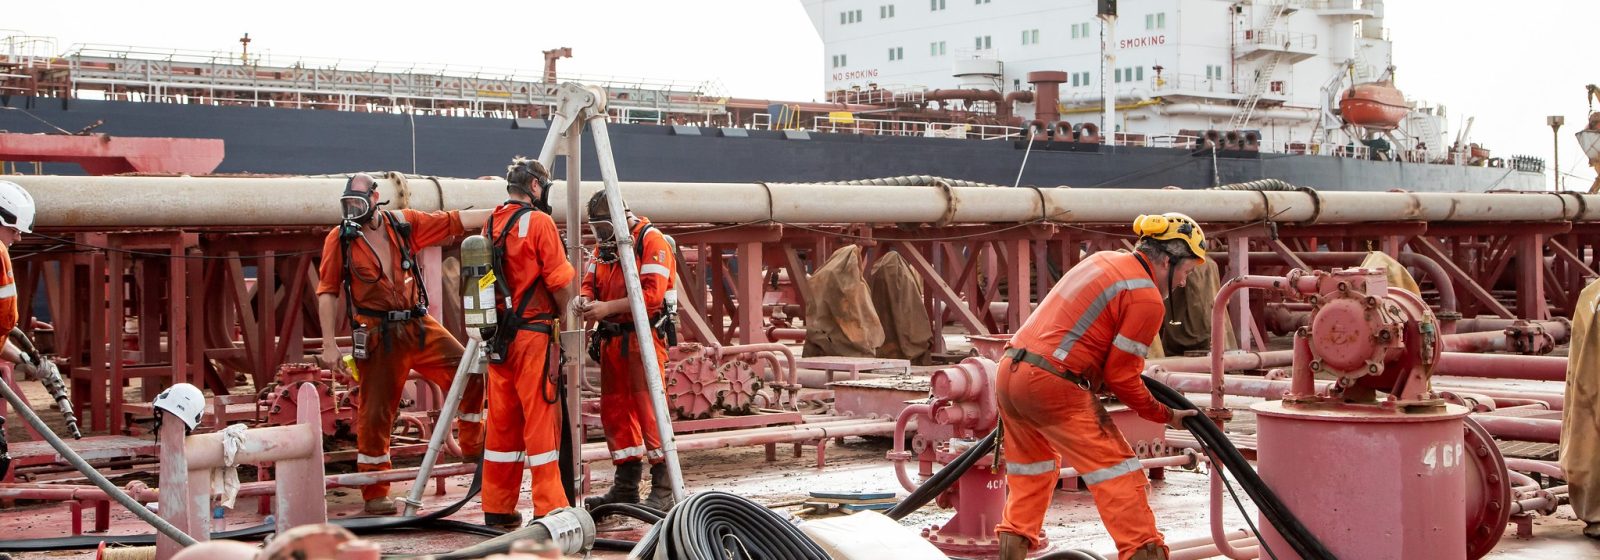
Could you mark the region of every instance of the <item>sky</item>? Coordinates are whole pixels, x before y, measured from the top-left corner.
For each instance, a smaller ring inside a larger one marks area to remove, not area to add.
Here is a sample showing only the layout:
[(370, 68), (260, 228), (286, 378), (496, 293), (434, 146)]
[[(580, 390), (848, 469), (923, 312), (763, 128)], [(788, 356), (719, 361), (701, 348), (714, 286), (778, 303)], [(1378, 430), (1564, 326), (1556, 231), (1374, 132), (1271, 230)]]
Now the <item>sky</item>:
[[(687, 82), (716, 81), (725, 93), (741, 97), (807, 101), (821, 97), (824, 58), (820, 41), (798, 0), (603, 0), (452, 2), (452, 9), (406, 7), (403, 3), (355, 1), (230, 3), (171, 0), (154, 5), (123, 0), (73, 0), (68, 18), (59, 2), (14, 2), (7, 6), (0, 28), (57, 38), (60, 50), (82, 43), (206, 50), (237, 50), (239, 36), (249, 32), (252, 52), (278, 58), (294, 55), (367, 61), (413, 62), (535, 71), (541, 67), (543, 49), (572, 47), (575, 57), (559, 62), (561, 72)], [(1586, 189), (1595, 178), (1572, 136), (1587, 118), (1583, 85), (1600, 82), (1599, 50), (1586, 40), (1600, 21), (1600, 0), (1387, 0), (1385, 23), (1393, 38), (1398, 85), (1409, 97), (1447, 106), (1453, 136), (1467, 116), (1476, 117), (1471, 137), (1500, 156), (1527, 154), (1552, 160), (1552, 136), (1545, 117), (1560, 114), (1567, 119), (1559, 138), (1566, 189)]]

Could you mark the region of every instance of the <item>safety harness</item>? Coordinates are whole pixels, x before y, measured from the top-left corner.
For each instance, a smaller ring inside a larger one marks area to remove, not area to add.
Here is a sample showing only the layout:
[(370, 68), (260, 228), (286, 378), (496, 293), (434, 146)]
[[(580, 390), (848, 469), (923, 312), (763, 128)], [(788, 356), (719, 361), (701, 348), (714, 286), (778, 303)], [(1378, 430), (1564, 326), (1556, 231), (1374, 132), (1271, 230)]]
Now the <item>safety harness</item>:
[[(383, 211), (379, 214), (384, 217), (390, 234), (397, 240), (401, 259), (400, 264), (401, 274), (411, 274), (414, 279), (413, 286), (418, 304), (411, 309), (397, 310), (376, 310), (356, 306), (352, 286), (357, 279), (351, 267), (352, 246), (355, 240), (362, 237), (361, 226), (349, 223), (341, 226), (340, 235), (346, 306), (352, 330), (362, 328), (356, 316), (372, 317), (380, 320), (380, 330), (386, 349), (391, 347), (392, 337), (387, 336), (391, 326), (419, 320), (426, 315), (429, 302), (420, 267), (411, 250), (412, 227), (405, 219), (403, 213)], [(379, 281), (390, 271), (382, 270), (380, 258), (380, 278), (364, 282), (371, 284)], [(419, 333), (419, 346), (425, 345), (426, 330)], [(398, 283), (400, 279), (391, 279), (392, 282)]]
[[(602, 320), (597, 323), (591, 334), (591, 340), (588, 346), (591, 359), (600, 362), (599, 351), (601, 344), (613, 338), (623, 337), (621, 352), (626, 355), (630, 337), (623, 336), (635, 332), (635, 325), (631, 320), (623, 321), (612, 321)], [(648, 321), (654, 331), (662, 336), (669, 347), (677, 345), (676, 326), (672, 320), (674, 312), (663, 305), (663, 310), (649, 316)], [(643, 262), (643, 241), (650, 232), (657, 229), (651, 224), (645, 223), (639, 232), (634, 243), (636, 264)], [(598, 285), (594, 291), (598, 295)]]
[[(529, 213), (538, 211), (536, 204), (515, 200), (506, 202), (519, 207), (508, 219), (503, 230), (496, 234), (494, 218), (490, 217), (487, 224), (488, 230), (492, 236), (490, 266), (495, 282), (499, 312), (493, 334), (486, 337), (489, 347), (487, 358), (490, 363), (504, 363), (508, 358), (509, 347), (519, 331), (530, 331), (550, 335), (549, 343), (554, 346), (554, 321), (558, 316), (553, 313), (541, 313), (528, 318), (523, 315), (537, 293), (544, 292), (553, 309), (555, 305), (554, 296), (541, 289), (544, 285), (544, 276), (538, 277), (513, 305), (513, 286), (506, 264), (506, 240), (511, 232)], [(560, 387), (564, 386), (564, 376), (557, 367), (552, 371), (551, 365), (561, 363), (560, 357), (552, 363), (551, 358), (560, 354), (557, 349), (546, 353), (546, 362), (542, 365), (546, 375), (540, 396), (546, 403), (554, 404), (560, 400)]]

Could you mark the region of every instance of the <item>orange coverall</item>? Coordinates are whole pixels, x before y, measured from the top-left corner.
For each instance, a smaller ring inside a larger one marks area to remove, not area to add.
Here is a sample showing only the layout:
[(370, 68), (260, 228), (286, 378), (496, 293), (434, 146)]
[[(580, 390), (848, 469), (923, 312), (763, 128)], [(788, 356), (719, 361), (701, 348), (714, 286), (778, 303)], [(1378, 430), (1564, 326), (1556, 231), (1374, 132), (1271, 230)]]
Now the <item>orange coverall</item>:
[(488, 430), (485, 443), (483, 475), (483, 508), (486, 514), (515, 514), (524, 464), (532, 473), (531, 496), (537, 517), (570, 505), (563, 487), (559, 469), (560, 417), (559, 393), (564, 389), (548, 375), (552, 334), (530, 330), (536, 324), (550, 330), (556, 310), (553, 294), (573, 282), (575, 272), (566, 256), (559, 231), (550, 215), (537, 211), (526, 212), (513, 223), (512, 217), (523, 205), (508, 202), (496, 208), (483, 232), (491, 241), (504, 240), (503, 273), (509, 278), (498, 278), (496, 282), (511, 282), (510, 304), (502, 300), (497, 306), (499, 313), (511, 313), (529, 290), (536, 290), (523, 312), (530, 325), (498, 336), (512, 336), (504, 362), (488, 365)]
[(18, 292), (8, 248), (0, 243), (0, 338), (18, 325), (21, 317), (19, 309)]
[[(430, 315), (404, 322), (387, 322), (380, 318), (359, 314), (354, 318), (369, 331), (367, 360), (355, 360), (360, 374), (356, 418), (358, 473), (392, 468), (389, 446), (398, 407), (410, 370), (447, 391), (465, 348)], [(388, 223), (381, 223), (377, 233), (388, 236), (390, 271), (381, 270), (375, 249), (360, 237), (351, 242), (350, 286), (355, 308), (377, 311), (406, 311), (418, 306), (416, 285), (422, 281), (413, 270), (401, 270), (400, 240)], [(378, 213), (373, 220), (393, 220), (392, 212), (400, 212), (411, 228), (409, 247), (411, 254), (465, 233), (458, 212), (427, 212), (405, 209)], [(462, 451), (470, 457), (482, 453), (483, 383), (474, 378), (467, 386), (458, 417), (459, 439)], [(319, 273), (318, 294), (343, 295), (344, 271), (339, 228), (334, 228), (325, 239)], [(385, 481), (362, 487), (364, 501), (386, 497), (391, 486)], [(400, 279), (392, 278), (390, 272), (397, 272)]]
[[(1031, 547), (1037, 546), (1062, 459), (1078, 471), (1089, 488), (1103, 522), (1125, 560), (1148, 542), (1166, 549), (1147, 501), (1147, 478), (1134, 453), (1094, 393), (1044, 369), (1009, 356), (999, 363), (997, 395), (1002, 419), (1008, 494), (1002, 522), (996, 530), (1025, 537)], [(1056, 371), (1072, 372), (1097, 389), (1107, 389), (1146, 420), (1166, 424), (1172, 411), (1152, 398), (1140, 379), (1148, 346), (1157, 336), (1164, 314), (1163, 300), (1141, 255), (1103, 251), (1088, 258), (1061, 278), (1009, 343), (1010, 348), (1025, 350), (1046, 360)]]
[[(601, 421), (613, 463), (617, 464), (647, 458), (651, 464), (662, 462), (665, 457), (651, 406), (651, 401), (630, 312), (608, 317), (603, 323), (623, 324), (626, 331), (601, 342)], [(638, 263), (641, 289), (648, 313), (653, 317), (662, 311), (667, 291), (673, 289), (673, 272), (676, 266), (675, 257), (664, 235), (653, 228), (641, 239), (642, 257)], [(582, 297), (598, 301), (625, 299), (627, 295), (620, 259), (612, 264), (592, 264), (582, 283)], [(664, 337), (653, 332), (655, 361), (663, 375), (667, 351)], [(631, 228), (635, 238), (649, 221), (643, 218)]]

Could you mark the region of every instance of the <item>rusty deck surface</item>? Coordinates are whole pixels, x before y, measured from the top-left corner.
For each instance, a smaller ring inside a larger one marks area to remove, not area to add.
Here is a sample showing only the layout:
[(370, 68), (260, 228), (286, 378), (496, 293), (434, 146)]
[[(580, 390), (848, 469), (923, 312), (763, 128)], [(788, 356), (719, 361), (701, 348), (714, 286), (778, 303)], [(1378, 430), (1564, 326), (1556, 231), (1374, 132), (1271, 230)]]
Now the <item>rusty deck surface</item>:
[[(682, 453), (683, 467), (690, 491), (721, 490), (741, 495), (803, 519), (810, 516), (801, 504), (812, 490), (893, 491), (903, 497), (890, 463), (883, 458), (890, 447), (888, 438), (849, 438), (844, 445), (829, 445), (827, 467), (818, 470), (811, 452), (799, 458), (782, 451), (769, 463), (761, 446)], [(1170, 541), (1209, 535), (1207, 478), (1203, 471), (1169, 470), (1165, 480), (1152, 482), (1151, 501), (1161, 529)], [(1574, 520), (1569, 506), (1562, 506), (1553, 516), (1535, 518), (1533, 539), (1518, 539), (1512, 526), (1488, 558), (1503, 560), (1566, 558), (1600, 558), (1600, 542), (1581, 536), (1582, 523)], [(1047, 519), (1046, 535), (1057, 547), (1090, 549), (1109, 554), (1114, 547), (1101, 526), (1091, 498), (1086, 492), (1058, 491)], [(66, 502), (0, 509), (0, 534), (17, 539), (67, 536), (71, 509)], [(383, 544), (385, 552), (406, 553), (443, 552), (480, 541), (482, 537), (436, 532), (408, 532), (369, 537)], [(236, 529), (260, 524), (265, 516), (257, 513), (256, 498), (241, 498), (238, 506), (216, 522), (215, 530)], [(360, 516), (361, 505), (357, 489), (343, 488), (327, 492), (330, 519)], [(1450, 384), (1559, 393), (1562, 384), (1536, 382), (1449, 378)], [(905, 518), (901, 524), (913, 532), (949, 519), (955, 512), (929, 506)], [(149, 533), (149, 528), (120, 507), (111, 507), (111, 535)], [(426, 510), (459, 500), (468, 487), (470, 476), (450, 478), (446, 495), (426, 494)], [(601, 524), (601, 538), (633, 540), (642, 535), (643, 525), (632, 521), (614, 521)], [(93, 550), (18, 555), (18, 558), (93, 559)], [(481, 510), (476, 498), (451, 519), (480, 523)], [(593, 492), (603, 492), (611, 475), (611, 466), (597, 462)], [(1253, 428), (1250, 415), (1242, 414), (1229, 426), (1248, 439)], [(1231, 505), (1224, 510), (1228, 529), (1244, 528), (1243, 518)], [(1245, 408), (1253, 399), (1229, 397), (1229, 407)], [(92, 529), (94, 512), (90, 507), (84, 513), (84, 528)], [(392, 495), (404, 495), (410, 483), (395, 483)], [(625, 558), (624, 553), (600, 552), (595, 558)], [(21, 446), (28, 436), (12, 431), (12, 441)], [(12, 413), (7, 427), (15, 430), (22, 422)], [(37, 383), (23, 383), (25, 392), (37, 389)]]

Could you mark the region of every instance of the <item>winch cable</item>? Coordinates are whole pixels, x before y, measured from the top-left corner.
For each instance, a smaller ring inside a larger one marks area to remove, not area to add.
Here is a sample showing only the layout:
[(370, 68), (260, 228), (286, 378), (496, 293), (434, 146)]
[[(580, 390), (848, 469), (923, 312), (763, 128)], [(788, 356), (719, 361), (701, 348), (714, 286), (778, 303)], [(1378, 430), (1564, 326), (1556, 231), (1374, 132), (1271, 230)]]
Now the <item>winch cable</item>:
[[(1295, 517), (1276, 495), (1260, 478), (1254, 469), (1217, 425), (1202, 415), (1185, 418), (1183, 424), (1203, 446), (1214, 464), (1220, 464), (1237, 479), (1260, 511), (1263, 518), (1267, 519), (1299, 556), (1309, 560), (1334, 560), (1335, 556)], [(1143, 381), (1156, 400), (1173, 409), (1188, 410), (1200, 410), (1181, 393), (1145, 375)], [(1266, 550), (1264, 539), (1260, 544)]]
[(663, 557), (670, 560), (829, 560), (828, 554), (817, 544), (786, 519), (770, 509), (746, 498), (720, 491), (707, 491), (692, 495), (676, 505), (641, 541), (633, 550), (634, 555), (643, 558)]

